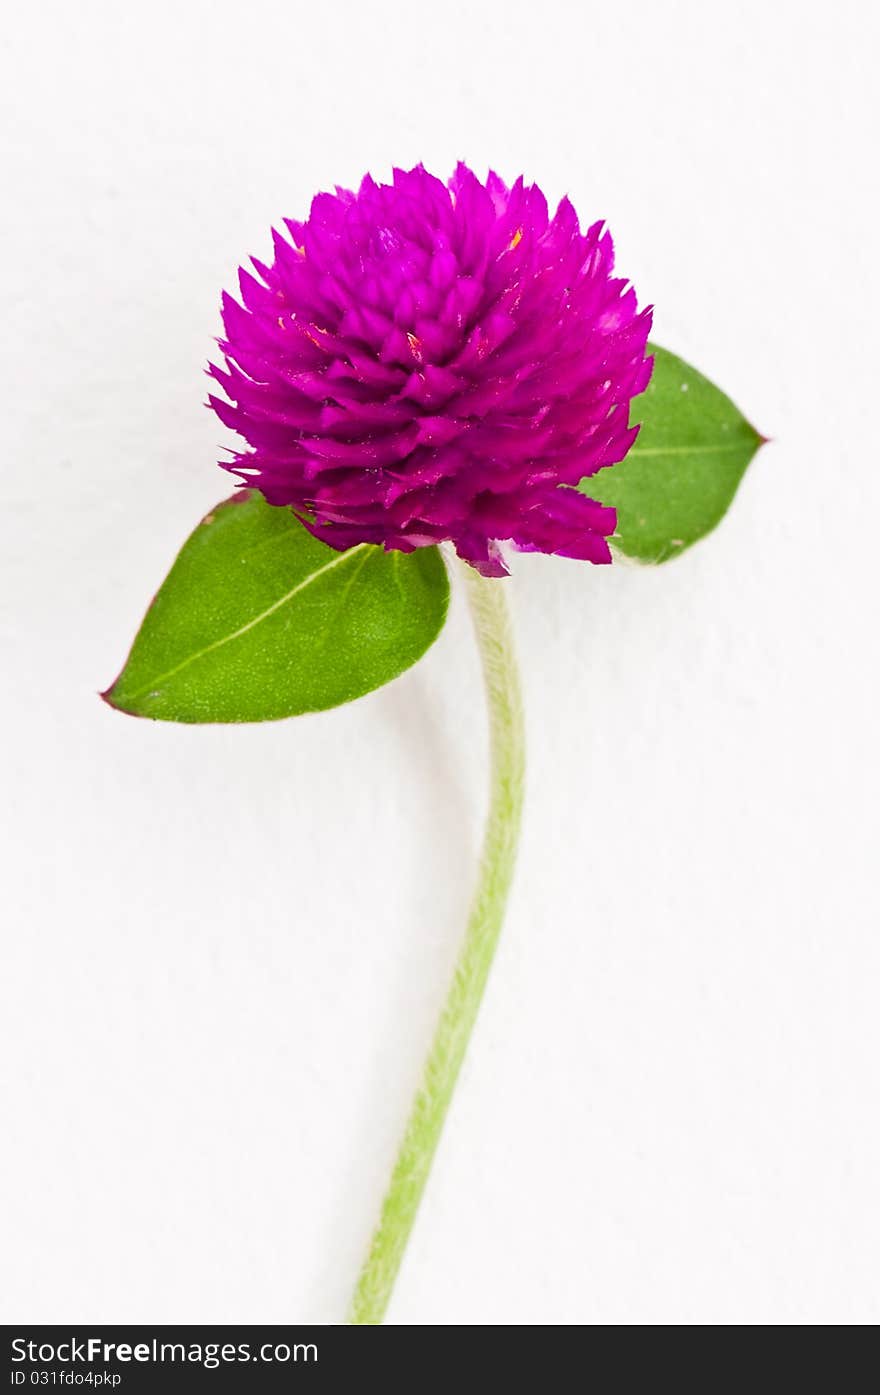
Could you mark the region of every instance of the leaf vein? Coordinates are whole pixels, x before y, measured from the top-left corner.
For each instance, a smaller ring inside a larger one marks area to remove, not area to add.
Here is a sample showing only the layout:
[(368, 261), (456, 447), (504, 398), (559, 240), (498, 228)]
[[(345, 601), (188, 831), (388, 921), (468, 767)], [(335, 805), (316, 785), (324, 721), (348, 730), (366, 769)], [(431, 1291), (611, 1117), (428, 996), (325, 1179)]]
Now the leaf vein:
[(188, 656), (179, 664), (149, 681), (133, 693), (126, 695), (127, 701), (132, 701), (176, 675), (184, 669), (213, 651), (243, 636), (328, 572), (343, 564), (352, 557), (363, 552), (369, 545), (362, 543), (337, 555), (334, 559), (310, 574), (284, 595), (241, 627)]
[(729, 443), (673, 447), (639, 447), (636, 443), (628, 453), (628, 456), (640, 455), (645, 456), (679, 455), (742, 452), (749, 449), (748, 442), (731, 442)]

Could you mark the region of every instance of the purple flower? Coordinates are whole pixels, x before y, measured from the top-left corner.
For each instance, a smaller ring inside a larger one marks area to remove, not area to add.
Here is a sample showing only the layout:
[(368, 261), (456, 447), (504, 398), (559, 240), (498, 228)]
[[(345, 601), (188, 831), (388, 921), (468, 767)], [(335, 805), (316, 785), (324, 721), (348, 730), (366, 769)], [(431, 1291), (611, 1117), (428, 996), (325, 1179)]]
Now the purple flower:
[(542, 191), (519, 180), (510, 189), (492, 172), (484, 184), (462, 163), (446, 185), (419, 166), (381, 186), (367, 175), (356, 194), (342, 189), (315, 197), (306, 223), (285, 220), (294, 244), (274, 231), (274, 263), (252, 262), (261, 280), (240, 270), (242, 306), (227, 294), (223, 299), (225, 369), (209, 368), (230, 400), (209, 399), (222, 421), (243, 436), (251, 448), (223, 466), (262, 492), (270, 504), (291, 507), (314, 535), (340, 550), (365, 541), (404, 551), (446, 540), (485, 576), (506, 574), (499, 544), (506, 539), (519, 548), (607, 563), (616, 514), (575, 489), (582, 479), (624, 458), (639, 429), (629, 424), (629, 403), (648, 383), (653, 360), (644, 356), (652, 312), (637, 310), (635, 292), (613, 274), (613, 244), (599, 222), (582, 234), (571, 202), (563, 198), (551, 220)]

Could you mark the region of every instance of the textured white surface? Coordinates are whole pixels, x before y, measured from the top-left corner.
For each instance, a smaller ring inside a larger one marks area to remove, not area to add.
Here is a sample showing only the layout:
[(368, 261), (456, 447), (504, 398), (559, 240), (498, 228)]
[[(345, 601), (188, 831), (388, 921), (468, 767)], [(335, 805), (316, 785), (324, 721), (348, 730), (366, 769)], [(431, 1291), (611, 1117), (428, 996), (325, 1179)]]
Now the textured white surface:
[(229, 486), (212, 462), (228, 438), (201, 405), (220, 289), (281, 215), (301, 215), (314, 189), (421, 159), (442, 173), (458, 158), (532, 176), (614, 230), (621, 268), (656, 307), (656, 337), (719, 381), (774, 443), (761, 454), (719, 533), (657, 572), (521, 558), (514, 577), (531, 746), (528, 828), (506, 936), (390, 1318), (397, 1323), (637, 1324), (866, 1323), (880, 1319), (876, 829), (877, 527), (876, 9), (840, 2), (823, 18), (803, 4), (304, 4), (47, 4), (19, 10), (2, 37), (4, 516), (2, 567), (5, 762), (3, 1042), (4, 1321), (338, 1321), (375, 1213), (462, 924), (479, 833), (485, 757), (475, 654), (459, 601), (441, 642), (409, 676), (345, 711), (262, 728), (193, 730), (126, 720), (97, 701), (185, 532)]

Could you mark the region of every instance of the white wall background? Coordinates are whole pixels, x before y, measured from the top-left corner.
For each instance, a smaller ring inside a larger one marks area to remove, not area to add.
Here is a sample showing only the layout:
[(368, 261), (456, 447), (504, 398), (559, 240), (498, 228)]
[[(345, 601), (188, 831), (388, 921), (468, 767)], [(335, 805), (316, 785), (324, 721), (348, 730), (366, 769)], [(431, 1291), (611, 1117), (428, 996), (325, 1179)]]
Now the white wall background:
[(2, 34), (2, 258), (4, 745), (3, 1119), (3, 1320), (172, 1322), (339, 1321), (369, 1231), (458, 939), (478, 842), (484, 781), (483, 722), (475, 657), (462, 605), (425, 663), (390, 687), (340, 712), (252, 729), (188, 729), (128, 720), (98, 702), (183, 535), (230, 484), (212, 464), (228, 437), (202, 405), (221, 289), (282, 215), (302, 215), (314, 190), (420, 160), (443, 173), (458, 159), (530, 176), (613, 227), (621, 268), (656, 307), (656, 337), (716, 378), (774, 443), (760, 455), (719, 533), (657, 572), (521, 558), (513, 582), (529, 711), (531, 802), (514, 903), (484, 1010), (390, 1318), (398, 1324), (866, 1324), (880, 1319), (878, 1070), (877, 723), (877, 363), (876, 8), (838, 2), (824, 15), (800, 3), (336, 3), (56, 3), (19, 9)]

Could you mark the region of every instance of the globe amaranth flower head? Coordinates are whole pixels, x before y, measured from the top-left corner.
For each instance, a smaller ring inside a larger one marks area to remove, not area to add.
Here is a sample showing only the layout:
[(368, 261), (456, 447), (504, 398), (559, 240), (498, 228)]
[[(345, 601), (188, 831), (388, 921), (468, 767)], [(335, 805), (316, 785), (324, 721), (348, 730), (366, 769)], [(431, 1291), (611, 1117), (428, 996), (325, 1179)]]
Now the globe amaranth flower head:
[(653, 362), (645, 354), (651, 311), (637, 312), (635, 292), (613, 274), (613, 244), (600, 222), (583, 233), (567, 197), (551, 219), (543, 193), (520, 178), (510, 189), (492, 172), (484, 184), (461, 163), (446, 185), (421, 167), (395, 171), (389, 186), (366, 177), (356, 193), (341, 189), (315, 197), (306, 222), (285, 221), (293, 243), (274, 231), (274, 263), (239, 273), (243, 306), (226, 294), (223, 303), (225, 369), (209, 368), (230, 400), (209, 399), (222, 421), (244, 437), (251, 448), (223, 464), (275, 505), (291, 507), (314, 535), (339, 550), (365, 542), (405, 551), (447, 540), (483, 575), (505, 575), (501, 545), (606, 563), (616, 514), (575, 489), (581, 480), (625, 457), (639, 429), (629, 424), (629, 401), (646, 387)]

